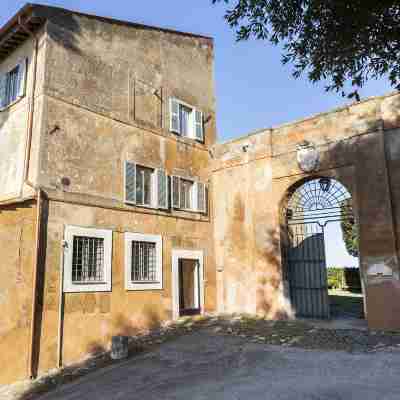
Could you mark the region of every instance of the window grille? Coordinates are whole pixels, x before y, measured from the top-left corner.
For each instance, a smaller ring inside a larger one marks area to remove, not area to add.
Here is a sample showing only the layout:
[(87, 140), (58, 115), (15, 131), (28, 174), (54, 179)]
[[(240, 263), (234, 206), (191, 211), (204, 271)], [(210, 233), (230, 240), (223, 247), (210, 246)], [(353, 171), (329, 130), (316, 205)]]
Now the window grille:
[(156, 243), (150, 242), (132, 241), (132, 261), (131, 278), (132, 282), (157, 282), (157, 266), (156, 247)]
[(72, 283), (96, 283), (104, 281), (104, 238), (98, 238), (79, 236), (74, 236), (73, 243), (72, 277)]

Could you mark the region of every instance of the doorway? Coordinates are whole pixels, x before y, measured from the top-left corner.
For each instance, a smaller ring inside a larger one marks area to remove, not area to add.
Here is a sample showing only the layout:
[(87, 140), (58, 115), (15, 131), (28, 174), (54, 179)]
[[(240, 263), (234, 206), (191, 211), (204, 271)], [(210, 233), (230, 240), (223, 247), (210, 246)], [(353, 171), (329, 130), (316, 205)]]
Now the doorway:
[(172, 257), (172, 278), (173, 300), (173, 315), (174, 319), (178, 318), (182, 316), (202, 314), (204, 311), (204, 283), (203, 260), (203, 251), (181, 250), (173, 250)]
[[(324, 177), (319, 177), (300, 182), (290, 190), (283, 210), (284, 226), (282, 238), (283, 277), (293, 309), (298, 317), (319, 318), (325, 319), (347, 317), (349, 309), (358, 311), (360, 307), (353, 307), (351, 303), (357, 301), (350, 291), (332, 292), (331, 288), (332, 278), (332, 271), (341, 276), (357, 276), (361, 283), (359, 269), (352, 271), (345, 265), (328, 265), (327, 260), (332, 264), (332, 258), (327, 258), (327, 254), (334, 254), (343, 251), (353, 255), (358, 267), (358, 229), (353, 210), (351, 194), (340, 182), (332, 178)], [(334, 225), (338, 225), (340, 230), (333, 237), (330, 228)], [(342, 251), (336, 240), (346, 243)], [(341, 259), (334, 256), (333, 261)], [(347, 284), (352, 283), (347, 278)]]

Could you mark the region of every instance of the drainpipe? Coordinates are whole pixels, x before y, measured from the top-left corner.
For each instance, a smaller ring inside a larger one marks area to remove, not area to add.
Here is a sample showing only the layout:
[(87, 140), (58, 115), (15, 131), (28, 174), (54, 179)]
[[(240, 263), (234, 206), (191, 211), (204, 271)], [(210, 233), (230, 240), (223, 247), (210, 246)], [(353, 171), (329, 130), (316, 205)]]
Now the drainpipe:
[(38, 56), (39, 40), (35, 34), (25, 25), (21, 17), (19, 17), (18, 22), (19, 26), (27, 33), (28, 33), (34, 42), (33, 73), (27, 120), (27, 135), (24, 160), (23, 183), (20, 194), (22, 198), (23, 192), (23, 185), (25, 184), (36, 190), (37, 205), (36, 226), (36, 233), (35, 252), (33, 270), (32, 308), (31, 313), (31, 324), (29, 348), (29, 355), (28, 376), (33, 379), (36, 375), (35, 366), (35, 359), (34, 350), (37, 325), (36, 327), (38, 305), (37, 304), (38, 272), (39, 267), (41, 226), (42, 212), (42, 191), (36, 185), (29, 181), (29, 172), (30, 158), (32, 143), (34, 115), (35, 98), (37, 74), (37, 62)]

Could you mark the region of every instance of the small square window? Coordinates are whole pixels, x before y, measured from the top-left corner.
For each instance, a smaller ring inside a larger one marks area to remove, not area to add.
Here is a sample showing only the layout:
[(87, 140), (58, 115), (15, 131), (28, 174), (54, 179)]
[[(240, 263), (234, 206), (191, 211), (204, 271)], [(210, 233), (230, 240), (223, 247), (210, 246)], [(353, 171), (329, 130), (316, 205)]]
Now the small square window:
[(65, 231), (64, 262), (64, 292), (86, 292), (107, 291), (111, 291), (111, 269), (112, 247), (112, 231), (68, 226)]
[(162, 238), (158, 235), (147, 235), (131, 233), (125, 233), (125, 277), (127, 290), (149, 290), (162, 289)]

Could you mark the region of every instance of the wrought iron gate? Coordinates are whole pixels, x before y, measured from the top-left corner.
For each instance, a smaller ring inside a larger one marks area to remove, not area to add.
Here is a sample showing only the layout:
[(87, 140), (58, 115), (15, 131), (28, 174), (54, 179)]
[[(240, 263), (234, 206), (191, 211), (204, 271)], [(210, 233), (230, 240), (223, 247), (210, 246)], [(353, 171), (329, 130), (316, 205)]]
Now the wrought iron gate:
[(291, 302), (297, 316), (316, 318), (330, 318), (324, 234), (324, 228), (329, 222), (342, 220), (348, 218), (354, 218), (351, 202), (351, 197), (346, 188), (337, 181), (329, 178), (318, 178), (306, 182), (291, 193), (285, 212), (286, 224), (286, 230), (283, 242), (283, 261), (285, 265), (285, 278), (288, 283)]
[(290, 243), (287, 254), (289, 285), (292, 303), (298, 316), (317, 318), (330, 318), (329, 307), (324, 237), (323, 227), (315, 222), (301, 224), (295, 224), (288, 226), (291, 232)]

